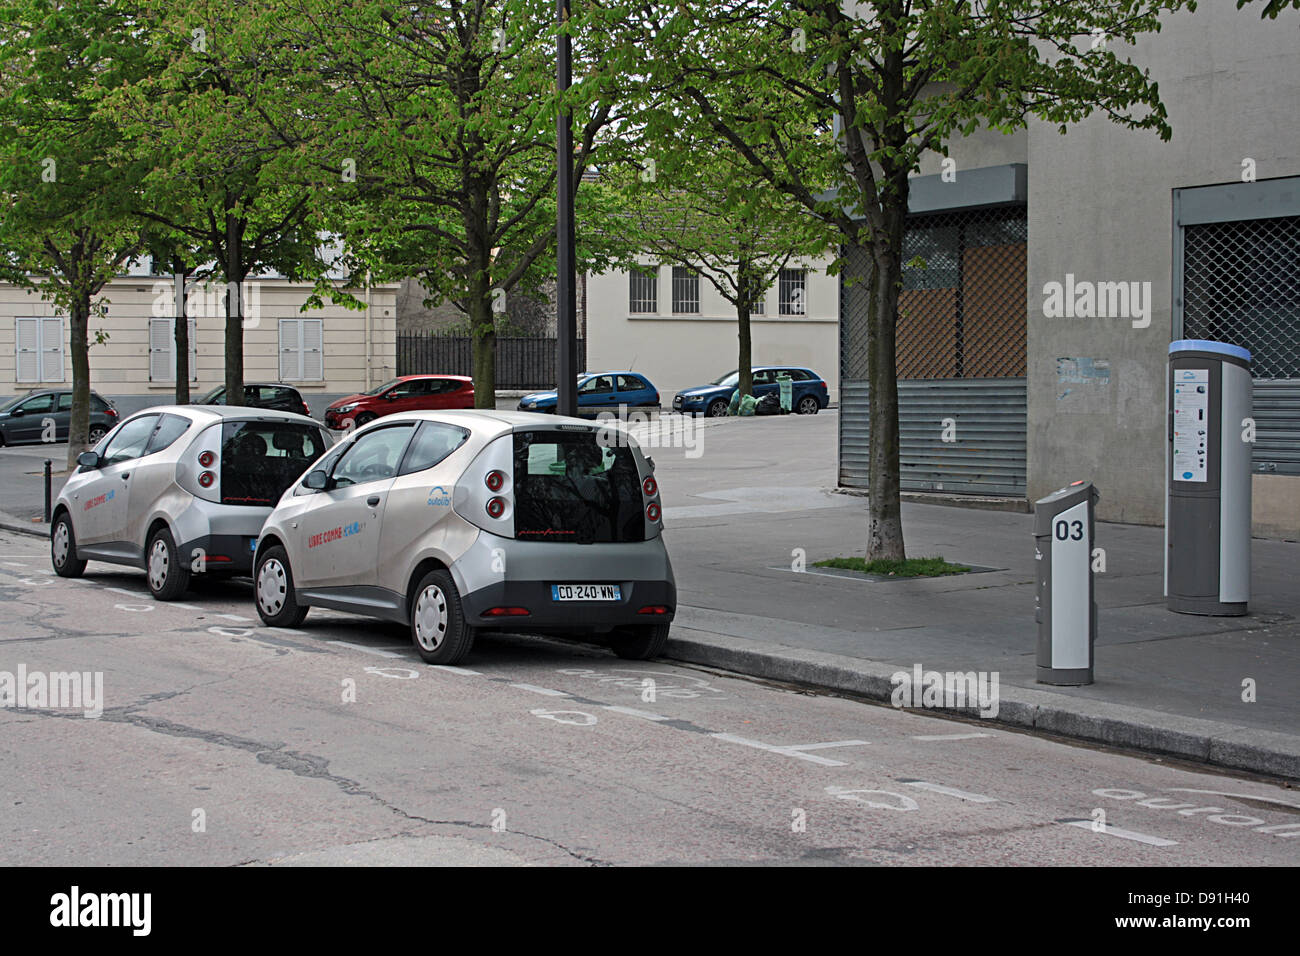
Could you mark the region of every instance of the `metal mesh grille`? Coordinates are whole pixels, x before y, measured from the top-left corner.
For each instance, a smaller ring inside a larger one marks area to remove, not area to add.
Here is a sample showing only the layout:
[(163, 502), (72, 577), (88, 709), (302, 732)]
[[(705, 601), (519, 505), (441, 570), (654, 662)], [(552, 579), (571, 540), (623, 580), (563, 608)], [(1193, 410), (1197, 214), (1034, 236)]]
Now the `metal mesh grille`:
[(657, 312), (657, 294), (658, 274), (656, 269), (632, 269), (629, 273), (629, 312), (636, 314), (644, 313), (653, 314)]
[(806, 270), (800, 269), (783, 269), (779, 271), (778, 286), (779, 315), (805, 315), (805, 295)]
[(1184, 226), (1184, 278), (1183, 337), (1221, 341), (1245, 347), (1252, 353), (1252, 373), (1256, 380), (1300, 379), (1300, 216)]

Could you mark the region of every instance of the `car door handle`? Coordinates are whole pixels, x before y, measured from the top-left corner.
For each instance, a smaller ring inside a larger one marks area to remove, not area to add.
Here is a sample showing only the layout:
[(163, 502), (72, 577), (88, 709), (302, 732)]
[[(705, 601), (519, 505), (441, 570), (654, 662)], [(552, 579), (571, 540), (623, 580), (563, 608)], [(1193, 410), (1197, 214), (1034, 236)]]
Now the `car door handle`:
[(380, 504), (381, 498), (378, 494), (367, 498), (367, 504), (372, 507), (376, 507)]
[(120, 478), (124, 481), (128, 480), (130, 476), (130, 473), (123, 473)]

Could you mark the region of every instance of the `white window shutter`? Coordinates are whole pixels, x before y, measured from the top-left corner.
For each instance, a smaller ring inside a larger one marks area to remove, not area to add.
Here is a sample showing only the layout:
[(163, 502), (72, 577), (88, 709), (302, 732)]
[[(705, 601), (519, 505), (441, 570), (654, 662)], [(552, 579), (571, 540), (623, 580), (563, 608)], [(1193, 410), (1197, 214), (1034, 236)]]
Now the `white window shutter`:
[(318, 381), (323, 379), (323, 320), (317, 319), (300, 320), (302, 324), (302, 381)]
[(158, 382), (175, 381), (175, 371), (173, 359), (173, 320), (169, 318), (150, 318), (149, 323), (149, 381)]
[(38, 382), (40, 377), (39, 331), (38, 318), (16, 318), (15, 342), (16, 346), (16, 382)]
[(41, 334), (41, 382), (62, 382), (64, 378), (63, 320), (61, 316), (40, 318)]
[(280, 319), (279, 326), (280, 350), (279, 355), (279, 375), (281, 381), (296, 381), (301, 379), (301, 320), (293, 319)]

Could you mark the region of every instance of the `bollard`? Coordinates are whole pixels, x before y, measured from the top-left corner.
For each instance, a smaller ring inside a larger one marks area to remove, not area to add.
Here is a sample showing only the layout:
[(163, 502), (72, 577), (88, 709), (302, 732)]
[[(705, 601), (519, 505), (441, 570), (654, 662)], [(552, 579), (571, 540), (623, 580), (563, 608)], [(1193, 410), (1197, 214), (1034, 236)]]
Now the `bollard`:
[(1099, 496), (1090, 481), (1079, 480), (1035, 502), (1034, 526), (1037, 591), (1035, 616), (1038, 624), (1037, 657), (1037, 682), (1061, 686), (1075, 686), (1093, 683), (1097, 615), (1091, 560), (1094, 538), (1094, 508)]
[(52, 488), (51, 465), (52, 463), (50, 459), (45, 459), (43, 471), (44, 483), (44, 521), (47, 525), (51, 520), (51, 494)]

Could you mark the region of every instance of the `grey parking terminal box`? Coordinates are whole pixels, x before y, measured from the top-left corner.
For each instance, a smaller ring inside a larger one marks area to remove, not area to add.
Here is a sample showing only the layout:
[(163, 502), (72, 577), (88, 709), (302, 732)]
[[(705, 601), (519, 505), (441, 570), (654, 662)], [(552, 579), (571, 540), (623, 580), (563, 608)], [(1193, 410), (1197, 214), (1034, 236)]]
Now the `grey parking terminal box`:
[(1244, 615), (1247, 611), (1250, 587), (1251, 481), (1251, 443), (1245, 438), (1252, 410), (1253, 388), (1248, 350), (1237, 346), (1204, 340), (1179, 340), (1169, 345), (1165, 592), (1169, 611), (1206, 615)]
[(1097, 617), (1092, 570), (1095, 504), (1099, 496), (1091, 482), (1080, 480), (1060, 489), (1036, 502), (1034, 516), (1035, 557), (1036, 561), (1037, 682), (1057, 685), (1072, 686), (1092, 683), (1094, 674), (1093, 646), (1095, 642)]

